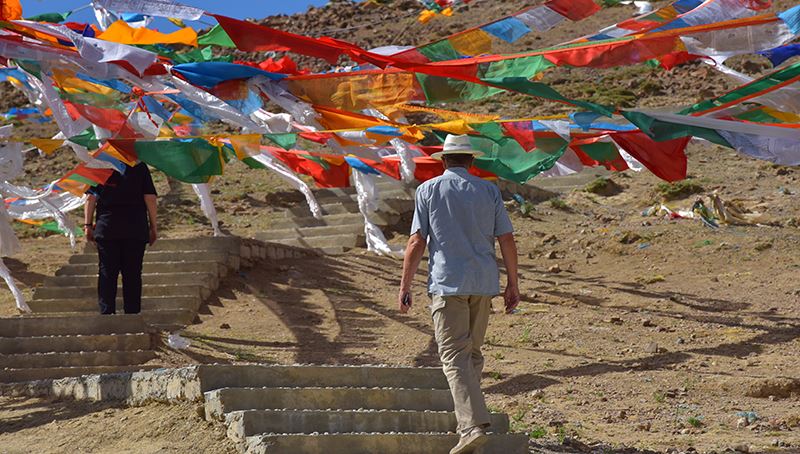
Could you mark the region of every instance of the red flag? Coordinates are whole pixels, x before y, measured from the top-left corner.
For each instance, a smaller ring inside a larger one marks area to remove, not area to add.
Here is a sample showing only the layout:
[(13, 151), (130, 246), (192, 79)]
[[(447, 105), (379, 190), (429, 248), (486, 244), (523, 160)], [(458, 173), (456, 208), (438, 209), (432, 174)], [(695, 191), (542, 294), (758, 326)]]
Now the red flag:
[(685, 153), (685, 149), (691, 137), (675, 139), (658, 143), (642, 132), (624, 132), (611, 135), (612, 139), (623, 149), (637, 160), (655, 175), (664, 180), (671, 182), (679, 181), (686, 178), (687, 170), (687, 159)]
[(318, 187), (349, 187), (350, 168), (342, 155), (326, 155), (312, 154), (308, 152), (298, 151), (286, 151), (279, 148), (271, 147), (266, 147), (274, 156), (296, 172), (305, 175), (311, 176), (315, 181)]
[(97, 108), (93, 106), (73, 103), (69, 101), (63, 101), (69, 114), (73, 119), (77, 119), (81, 117), (85, 118), (94, 124), (115, 133), (123, 138), (136, 138), (141, 136), (127, 124), (127, 117), (121, 111), (114, 109)]
[(544, 5), (573, 21), (579, 21), (592, 15), (599, 11), (602, 8), (592, 0), (550, 0)]

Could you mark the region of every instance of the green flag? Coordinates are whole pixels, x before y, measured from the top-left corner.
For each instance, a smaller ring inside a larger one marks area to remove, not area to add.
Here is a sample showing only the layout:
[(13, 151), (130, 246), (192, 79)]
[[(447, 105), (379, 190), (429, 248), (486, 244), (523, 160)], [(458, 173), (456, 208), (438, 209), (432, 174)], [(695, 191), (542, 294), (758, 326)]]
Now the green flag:
[(236, 46), (229, 36), (221, 26), (217, 24), (206, 33), (197, 37), (198, 45), (214, 45), (222, 47), (236, 48)]
[(295, 147), (298, 137), (298, 135), (294, 133), (281, 133), (277, 134), (264, 134), (265, 137), (280, 147), (286, 150), (289, 150)]
[(529, 152), (525, 151), (517, 141), (508, 137), (504, 139), (496, 140), (484, 137), (471, 136), (470, 139), (473, 146), (478, 150), (483, 151), (486, 155), (475, 160), (475, 166), (493, 173), (501, 178), (518, 183), (523, 184), (540, 173), (552, 168), (565, 151), (568, 143), (562, 139), (555, 139), (551, 141), (537, 140), (537, 148)]
[(25, 20), (38, 22), (59, 23), (64, 22), (72, 13), (72, 11), (61, 13), (45, 13), (26, 18)]
[(693, 136), (705, 139), (713, 143), (730, 148), (735, 148), (715, 130), (708, 128), (680, 124), (658, 120), (642, 112), (628, 111), (623, 111), (621, 114), (632, 123), (656, 141), (668, 141), (674, 139)]
[(96, 136), (93, 128), (88, 128), (79, 134), (68, 138), (69, 141), (75, 143), (84, 147), (90, 150), (96, 150), (99, 146), (99, 141)]
[(194, 184), (207, 183), (213, 175), (222, 175), (224, 165), (220, 150), (203, 139), (192, 139), (188, 140), (164, 141), (136, 141), (135, 149), (139, 159), (144, 162), (181, 181)]

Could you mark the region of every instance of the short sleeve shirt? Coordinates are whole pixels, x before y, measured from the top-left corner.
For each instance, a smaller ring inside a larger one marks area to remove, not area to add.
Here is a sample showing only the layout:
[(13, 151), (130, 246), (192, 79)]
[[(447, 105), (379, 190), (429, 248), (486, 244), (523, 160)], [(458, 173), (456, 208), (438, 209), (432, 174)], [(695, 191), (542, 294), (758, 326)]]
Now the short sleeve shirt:
[(429, 293), (433, 295), (478, 295), (493, 296), (500, 293), (499, 272), (496, 261), (495, 238), (514, 231), (497, 186), (470, 174), (465, 168), (445, 169), (444, 174), (420, 185), (416, 192), (414, 217), (411, 230), (412, 235), (418, 232), (426, 239), (429, 252)]
[(145, 163), (140, 163), (132, 167), (127, 167), (124, 174), (115, 171), (105, 184), (97, 186), (91, 192), (97, 197), (95, 230), (94, 235), (98, 240), (127, 239), (147, 241), (148, 237), (148, 222), (147, 211), (143, 196), (147, 194), (157, 195), (150, 172)]

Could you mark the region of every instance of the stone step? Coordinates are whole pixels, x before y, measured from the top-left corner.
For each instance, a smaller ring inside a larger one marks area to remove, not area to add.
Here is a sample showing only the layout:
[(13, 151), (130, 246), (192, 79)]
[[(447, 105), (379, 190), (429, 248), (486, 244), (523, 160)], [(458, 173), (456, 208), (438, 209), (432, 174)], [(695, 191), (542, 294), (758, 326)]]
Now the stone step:
[[(208, 272), (172, 272), (168, 273), (142, 274), (142, 282), (144, 287), (152, 285), (178, 285), (185, 284), (202, 285), (212, 290), (217, 290), (219, 283), (219, 278), (217, 274)], [(89, 275), (77, 275), (48, 277), (44, 279), (43, 287), (73, 287), (96, 286), (98, 278), (97, 274), (91, 274)], [(120, 286), (122, 282), (121, 275), (118, 279)]]
[[(143, 286), (143, 297), (176, 296), (196, 296), (205, 299), (209, 297), (212, 290), (201, 283), (193, 284), (165, 285), (147, 285)], [(82, 299), (96, 297), (97, 293), (96, 282), (94, 285), (51, 287), (40, 287), (35, 290), (34, 295), (34, 299), (61, 299), (67, 297)], [(121, 285), (118, 289), (118, 295), (122, 294)]]
[(0, 337), (0, 354), (13, 354), (59, 352), (104, 351), (121, 351), (147, 350), (152, 348), (151, 336), (146, 333), (124, 333), (122, 334), (87, 335), (61, 336), (41, 336), (20, 338), (10, 338)]
[[(147, 326), (165, 330), (169, 330), (180, 329), (193, 323), (196, 317), (196, 311), (184, 309), (163, 309), (159, 310), (144, 311), (139, 314), (143, 319)], [(84, 312), (66, 312), (62, 313), (47, 313), (41, 314), (33, 313), (28, 316), (34, 318), (40, 317), (61, 316), (68, 317), (79, 316), (83, 316)], [(123, 307), (119, 304), (116, 309), (119, 313), (123, 313)]]
[[(232, 251), (237, 249), (240, 243), (239, 237), (229, 236), (227, 237), (205, 237), (172, 239), (159, 239), (153, 246), (147, 246), (146, 252), (180, 251), (189, 250), (203, 250)], [(87, 242), (85, 245), (85, 252), (96, 252), (96, 247), (94, 243)]]
[(38, 380), (55, 379), (67, 377), (73, 377), (97, 374), (106, 374), (126, 372), (135, 372), (145, 370), (151, 370), (160, 367), (155, 365), (134, 365), (132, 366), (104, 366), (82, 367), (62, 367), (46, 368), (24, 369), (0, 369), (0, 383), (8, 383)]
[[(197, 261), (191, 262), (187, 261), (169, 262), (145, 262), (143, 265), (143, 274), (168, 273), (204, 272), (224, 276), (227, 274), (227, 268), (222, 262), (210, 261)], [(68, 264), (63, 266), (55, 272), (56, 276), (68, 276), (97, 275), (99, 266), (95, 263), (85, 263), (83, 264)]]
[[(324, 215), (336, 215), (360, 213), (357, 203), (349, 200), (338, 203), (319, 204)], [(308, 215), (307, 208), (301, 206), (299, 207), (292, 207), (283, 213), (288, 217), (302, 217)]]
[[(402, 183), (393, 179), (392, 181), (377, 181), (374, 186), (381, 192), (400, 191), (404, 191), (413, 195), (416, 188), (406, 186)], [(321, 188), (313, 190), (315, 197), (336, 196), (354, 195), (358, 193), (354, 186), (344, 188)]]
[(355, 387), (378, 388), (403, 388), (412, 383), (416, 388), (449, 390), (448, 381), (440, 368), (410, 367), (355, 366), (310, 365), (306, 366), (274, 365), (199, 365), (197, 372), (203, 392), (221, 388), (242, 387)]
[[(458, 435), (454, 434), (421, 433), (401, 434), (368, 434), (322, 434), (302, 435), (298, 434), (276, 435), (271, 434), (247, 437), (247, 454), (325, 454), (336, 453), (359, 454), (392, 453), (415, 454), (446, 454), (458, 443)], [(528, 452), (529, 437), (524, 434), (491, 434), (486, 444), (480, 449), (476, 450), (474, 454), (522, 454)]]
[[(325, 191), (321, 191), (315, 195), (319, 204), (324, 204), (337, 203), (337, 202), (350, 200), (357, 202), (358, 198), (356, 194), (348, 194), (338, 193), (333, 188)], [(385, 190), (379, 189), (378, 198), (380, 200), (397, 199), (414, 199), (414, 194), (401, 189), (389, 189)]]
[[(316, 250), (324, 253), (328, 253), (333, 250), (344, 250), (358, 247), (362, 247), (366, 245), (365, 235), (363, 233), (360, 235), (351, 234), (347, 235), (336, 235), (315, 237), (284, 239), (280, 240), (280, 244), (302, 248)], [(253, 235), (257, 239), (261, 240), (260, 233)]]
[(240, 410), (263, 409), (297, 409), (320, 410), (329, 409), (356, 410), (361, 409), (386, 410), (453, 411), (453, 405), (450, 390), (406, 388), (319, 388), (315, 387), (301, 388), (254, 388), (238, 387), (217, 389), (205, 393), (205, 404), (206, 414), (209, 419), (223, 419), (225, 413)]
[(283, 243), (283, 239), (308, 238), (338, 235), (355, 235), (364, 234), (364, 225), (363, 220), (358, 224), (350, 224), (331, 226), (279, 229), (272, 229), (265, 232), (261, 232), (256, 235), (257, 239), (263, 241), (278, 242)]
[(312, 216), (277, 218), (272, 220), (268, 226), (272, 229), (281, 229), (328, 226), (346, 225), (363, 223), (363, 216), (359, 213), (346, 213), (348, 214), (332, 215), (323, 216), (320, 220)]
[[(324, 214), (329, 215), (352, 213), (360, 213), (357, 201), (345, 199), (319, 204)], [(379, 212), (398, 214), (405, 213), (413, 211), (414, 205), (414, 200), (383, 199), (378, 201), (377, 208)], [(307, 207), (292, 207), (284, 213), (288, 217), (303, 217), (308, 216)]]
[[(99, 308), (96, 297), (83, 299), (77, 298), (71, 299), (67, 298), (63, 299), (35, 299), (28, 302), (31, 309), (34, 313), (97, 312)], [(196, 312), (200, 307), (203, 301), (197, 296), (171, 296), (167, 297), (142, 297), (142, 311), (146, 312), (160, 310), (168, 310), (181, 309)], [(120, 292), (117, 298), (117, 310), (123, 309), (123, 299)]]
[[(145, 253), (144, 260), (144, 266), (146, 266), (151, 262), (163, 263), (166, 262), (190, 262), (213, 261), (219, 262), (225, 264), (229, 262), (229, 258), (230, 252), (226, 251), (208, 250), (208, 251), (189, 249), (180, 251), (155, 251)], [(98, 261), (98, 256), (96, 252), (87, 252), (89, 253), (76, 254), (72, 255), (69, 260), (69, 264), (93, 264), (96, 268)], [(235, 254), (238, 255), (238, 248)]]
[(147, 332), (147, 326), (141, 315), (128, 315), (124, 314), (112, 315), (87, 315), (65, 317), (64, 316), (0, 318), (0, 338), (14, 338), (67, 335), (86, 335), (132, 333), (140, 333)]
[[(318, 410), (246, 410), (228, 413), (225, 418), (228, 429), (228, 435), (236, 441), (244, 441), (246, 437), (266, 433), (291, 433), (295, 434), (328, 433), (386, 433), (390, 432), (405, 433), (419, 432), (424, 433), (436, 432), (443, 433), (456, 432), (457, 422), (453, 412), (418, 411)], [(491, 414), (491, 431), (495, 433), (507, 433), (509, 428), (509, 417), (504, 414)]]
[[(270, 224), (270, 228), (277, 229), (307, 227), (332, 226), (338, 225), (359, 224), (363, 226), (363, 216), (359, 213), (343, 213), (345, 214), (326, 215), (319, 219), (309, 215), (305, 216), (294, 216), (281, 219), (276, 217)], [(378, 212), (370, 214), (370, 221), (379, 226), (387, 226), (396, 224), (400, 219), (400, 215), (395, 213), (384, 213)]]
[(30, 369), (39, 368), (72, 367), (115, 366), (125, 366), (142, 364), (156, 357), (154, 350), (138, 350), (134, 351), (98, 351), (31, 353), (0, 355), (0, 368), (12, 369)]

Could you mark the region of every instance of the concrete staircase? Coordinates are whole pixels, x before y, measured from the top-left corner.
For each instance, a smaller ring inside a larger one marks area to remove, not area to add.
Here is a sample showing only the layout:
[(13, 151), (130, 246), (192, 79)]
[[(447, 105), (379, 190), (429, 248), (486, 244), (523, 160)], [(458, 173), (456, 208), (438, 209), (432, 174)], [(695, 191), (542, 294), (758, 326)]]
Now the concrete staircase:
[(23, 317), (0, 319), (0, 383), (36, 380), (112, 372), (148, 369), (143, 364), (155, 358), (152, 339), (143, 317), (139, 315), (87, 315), (81, 316)]
[[(316, 189), (314, 193), (324, 213), (323, 219), (316, 219), (310, 213), (307, 206), (300, 206), (285, 211), (285, 218), (272, 223), (270, 231), (255, 234), (257, 240), (310, 249), (324, 254), (337, 255), (351, 249), (365, 246), (364, 220), (359, 210), (355, 188)], [(369, 219), (378, 226), (386, 226), (395, 224), (405, 215), (413, 212), (414, 190), (403, 185), (395, 180), (384, 178), (376, 183), (380, 200), (377, 212)]]
[[(126, 403), (133, 406), (154, 402), (203, 402), (206, 419), (224, 424), (229, 438), (235, 442), (241, 451), (250, 454), (375, 454), (446, 454), (458, 441), (452, 402), (445, 378), (440, 369), (372, 366), (252, 365), (219, 365), (215, 364), (136, 372), (94, 375), (26, 383), (0, 384), (0, 395), (7, 395)], [(520, 454), (528, 452), (528, 435), (509, 433), (509, 417), (504, 414), (491, 414), (490, 440), (477, 454)]]
[(0, 383), (8, 383), (157, 368), (155, 348), (160, 341), (157, 332), (178, 330), (193, 322), (201, 305), (218, 287), (221, 280), (228, 274), (259, 260), (303, 257), (309, 254), (304, 250), (233, 237), (182, 239), (163, 239), (147, 250), (144, 259), (142, 313), (135, 315), (123, 315), (121, 288), (117, 303), (118, 315), (99, 315), (96, 294), (97, 272), (97, 254), (93, 245), (87, 245), (84, 252), (72, 256), (67, 264), (35, 290), (34, 297), (29, 303), (33, 313), (22, 317), (0, 318)]
[[(448, 452), (458, 442), (452, 399), (445, 378), (440, 369), (422, 368), (323, 366), (219, 366), (211, 380), (211, 370), (201, 375), (207, 419), (225, 422), (229, 436), (247, 453), (291, 453), (304, 454), (343, 453), (353, 454), (384, 453), (423, 454)], [(490, 441), (480, 452), (511, 454), (527, 452), (528, 437), (523, 434), (509, 434), (509, 420), (506, 414), (493, 414)]]
[[(147, 369), (146, 363), (156, 358), (154, 333), (160, 330), (176, 330), (192, 323), (202, 302), (218, 287), (219, 283), (230, 271), (240, 269), (241, 239), (233, 237), (209, 238), (163, 239), (147, 250), (144, 259), (142, 313), (137, 315), (123, 315), (121, 286), (118, 292), (117, 310), (120, 315), (102, 316), (97, 313), (97, 255), (94, 245), (88, 244), (83, 253), (73, 255), (67, 264), (57, 271), (56, 276), (46, 278), (42, 286), (36, 289), (29, 304), (34, 314), (8, 319), (0, 319), (0, 382), (24, 381), (118, 371)], [(248, 255), (252, 255), (253, 248), (247, 246)]]
[[(142, 314), (144, 322), (156, 329), (176, 329), (192, 323), (200, 306), (218, 287), (220, 282), (230, 271), (240, 269), (240, 239), (235, 237), (205, 237), (184, 239), (161, 239), (147, 250), (144, 256)], [(87, 244), (83, 253), (72, 256), (67, 264), (56, 272), (56, 276), (46, 278), (42, 286), (36, 289), (33, 299), (29, 303), (34, 316), (81, 316), (98, 312), (97, 291), (98, 256), (94, 245)], [(117, 302), (117, 313), (123, 312), (122, 301), (122, 288), (120, 283)]]

